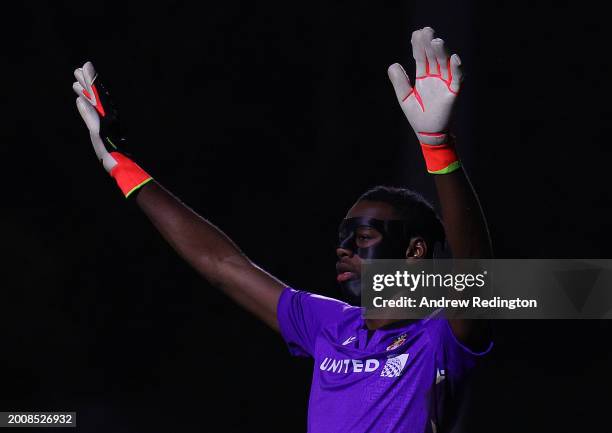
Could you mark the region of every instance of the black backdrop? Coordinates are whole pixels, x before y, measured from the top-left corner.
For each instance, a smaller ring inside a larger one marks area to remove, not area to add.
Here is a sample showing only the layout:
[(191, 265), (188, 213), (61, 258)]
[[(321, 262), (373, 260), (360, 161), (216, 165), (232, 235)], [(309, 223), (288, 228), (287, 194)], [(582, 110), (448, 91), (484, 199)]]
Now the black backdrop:
[[(78, 410), (80, 432), (234, 431), (304, 431), (311, 362), (290, 358), (280, 338), (207, 285), (167, 247), (132, 203), (126, 203), (97, 162), (74, 104), (72, 69), (92, 59), (116, 99), (139, 163), (192, 207), (222, 227), (257, 263), (293, 286), (334, 296), (334, 245), (336, 225), (363, 189), (380, 183), (409, 185), (435, 200), (432, 182), (426, 175), (416, 141), (397, 104), (385, 68), (398, 60), (411, 72), (410, 31), (429, 24), (461, 55), (467, 73), (455, 128), (460, 150), (488, 217), (498, 257), (609, 257), (609, 205), (610, 65), (608, 19), (594, 2), (352, 2), (252, 2), (192, 3), (24, 2), (5, 9), (2, 78), (3, 276), (1, 305), (0, 410)], [(610, 323), (606, 321), (508, 321), (497, 323), (496, 348), (477, 376), (465, 428), (475, 432), (610, 431)]]

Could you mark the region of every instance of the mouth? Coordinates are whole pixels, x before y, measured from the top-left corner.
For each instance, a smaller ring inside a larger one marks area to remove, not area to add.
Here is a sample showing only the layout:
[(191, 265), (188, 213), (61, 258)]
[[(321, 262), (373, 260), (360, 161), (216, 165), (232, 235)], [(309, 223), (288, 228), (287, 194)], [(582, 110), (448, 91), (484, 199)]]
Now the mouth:
[(342, 262), (338, 262), (336, 266), (337, 274), (337, 282), (341, 283), (353, 279), (358, 278), (358, 273), (354, 271), (352, 266)]
[(347, 272), (342, 272), (337, 275), (337, 281), (341, 283), (352, 279), (356, 277), (356, 275), (354, 272), (346, 271)]

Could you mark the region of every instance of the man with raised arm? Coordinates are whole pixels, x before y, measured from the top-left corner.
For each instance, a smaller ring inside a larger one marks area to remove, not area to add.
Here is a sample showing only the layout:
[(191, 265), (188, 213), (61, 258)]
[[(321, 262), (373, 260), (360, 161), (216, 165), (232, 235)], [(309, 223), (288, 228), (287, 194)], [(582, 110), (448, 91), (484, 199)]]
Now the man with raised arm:
[(492, 255), (486, 224), (476, 196), (458, 159), (448, 126), (462, 80), (460, 58), (449, 54), (442, 39), (434, 38), (434, 30), (427, 27), (412, 33), (412, 46), (416, 67), (414, 86), (398, 63), (390, 66), (388, 72), (400, 104), (420, 143), (428, 172), (433, 174), (442, 210), (443, 225), (431, 206), (419, 195), (405, 188), (376, 187), (363, 194), (350, 209), (340, 225), (337, 253), (337, 279), (348, 303), (293, 289), (253, 263), (222, 231), (183, 204), (121, 151), (126, 147), (118, 128), (117, 114), (90, 61), (75, 71), (78, 109), (86, 124), (97, 156), (127, 198), (135, 201), (171, 246), (207, 280), (281, 334), (293, 355), (313, 357), (314, 367), (308, 414), (308, 431), (312, 433), (405, 432), (446, 432), (452, 428), (467, 376), (478, 360), (491, 346), (485, 321), (426, 319), (416, 321), (363, 319), (361, 307), (353, 306), (360, 297), (360, 265), (364, 259), (404, 259), (410, 262), (433, 257), (434, 244), (447, 240), (454, 258), (488, 258)]

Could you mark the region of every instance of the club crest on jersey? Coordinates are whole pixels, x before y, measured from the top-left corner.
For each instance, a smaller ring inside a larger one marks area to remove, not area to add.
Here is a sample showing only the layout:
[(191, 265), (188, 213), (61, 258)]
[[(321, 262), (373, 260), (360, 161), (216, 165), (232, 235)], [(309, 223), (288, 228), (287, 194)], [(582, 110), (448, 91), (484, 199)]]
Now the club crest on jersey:
[(407, 339), (407, 334), (403, 334), (399, 336), (386, 348), (386, 351), (390, 351), (395, 349), (399, 347), (403, 344), (404, 344)]

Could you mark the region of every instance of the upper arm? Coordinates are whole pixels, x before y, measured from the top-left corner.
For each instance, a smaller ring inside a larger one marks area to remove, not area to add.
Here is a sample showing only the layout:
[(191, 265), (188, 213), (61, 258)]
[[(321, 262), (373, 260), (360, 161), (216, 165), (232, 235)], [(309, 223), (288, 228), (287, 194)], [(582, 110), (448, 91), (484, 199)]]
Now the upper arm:
[[(435, 177), (438, 194), (441, 203), (442, 213), (446, 235), (453, 257), (460, 259), (466, 258), (483, 259), (491, 258), (493, 254), (487, 224), (475, 191), (463, 169), (460, 169), (452, 173)], [(454, 336), (462, 343), (471, 349), (476, 350), (485, 346), (491, 340), (488, 320), (453, 319), (449, 321)]]
[(449, 322), (450, 327), (455, 338), (467, 348), (475, 352), (479, 352), (483, 351), (489, 346), (491, 339), (490, 321), (481, 319), (450, 319)]
[[(441, 337), (443, 350), (443, 355), (445, 359), (445, 364), (450, 368), (449, 374), (456, 380), (462, 380), (465, 376), (476, 364), (480, 358), (489, 353), (493, 346), (493, 342), (488, 334), (486, 341), (482, 341), (480, 346), (476, 346), (468, 344), (457, 336), (457, 332), (453, 329), (453, 320), (448, 320), (446, 325), (440, 322)], [(475, 320), (475, 322), (487, 322), (482, 320)]]
[(243, 255), (236, 255), (224, 259), (215, 265), (216, 270), (213, 275), (213, 283), (218, 286), (235, 301), (275, 330), (279, 330), (276, 312), (280, 296), (286, 285), (256, 265)]
[(157, 183), (152, 182), (138, 192), (136, 202), (166, 240), (194, 269), (215, 286), (223, 290), (234, 300), (273, 328), (278, 330), (276, 315), (276, 309), (284, 284), (251, 262), (231, 239), (217, 227), (197, 214)]

